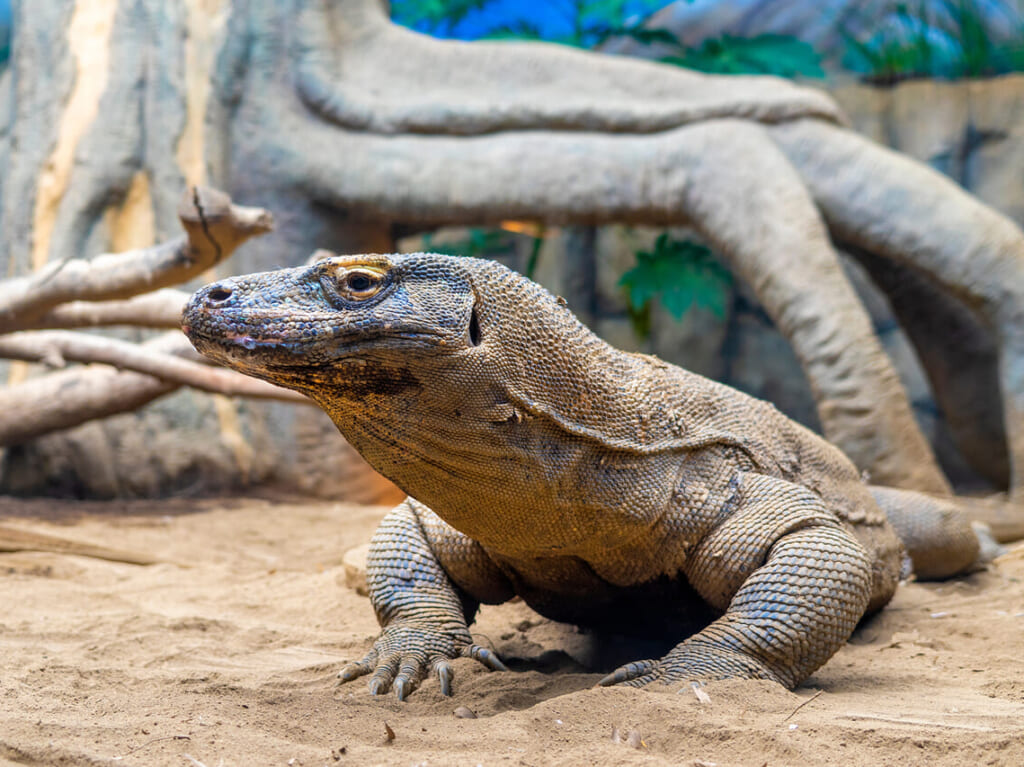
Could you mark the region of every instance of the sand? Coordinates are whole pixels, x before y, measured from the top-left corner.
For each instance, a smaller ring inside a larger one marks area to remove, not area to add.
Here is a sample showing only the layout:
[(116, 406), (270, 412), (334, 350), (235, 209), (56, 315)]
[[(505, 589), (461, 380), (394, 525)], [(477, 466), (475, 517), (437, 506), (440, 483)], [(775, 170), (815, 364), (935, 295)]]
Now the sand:
[[(906, 584), (887, 610), (861, 627), (847, 646), (794, 693), (767, 682), (723, 682), (679, 691), (593, 688), (610, 653), (596, 654), (591, 637), (541, 618), (520, 603), (485, 608), (473, 631), (500, 652), (514, 671), (491, 674), (470, 660), (457, 660), (453, 698), (443, 698), (431, 680), (402, 705), (391, 697), (371, 698), (362, 680), (336, 688), (334, 675), (343, 664), (364, 654), (377, 631), (369, 601), (345, 586), (343, 554), (367, 540), (384, 509), (284, 499), (183, 500), (111, 504), (0, 500), (0, 521), (13, 528), (122, 549), (159, 562), (148, 566), (50, 552), (24, 551), (0, 554), (0, 765), (172, 765), (176, 767), (256, 765), (685, 765), (1023, 765), (1024, 755), (1024, 547), (1013, 550), (988, 571), (945, 584)], [(478, 718), (456, 718), (460, 706)]]

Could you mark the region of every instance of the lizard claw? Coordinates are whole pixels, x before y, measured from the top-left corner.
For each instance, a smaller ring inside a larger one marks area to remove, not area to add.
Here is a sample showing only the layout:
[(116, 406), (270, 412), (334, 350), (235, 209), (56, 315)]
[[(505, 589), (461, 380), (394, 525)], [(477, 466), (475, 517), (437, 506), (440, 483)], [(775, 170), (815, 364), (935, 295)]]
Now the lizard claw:
[(369, 688), (370, 694), (375, 696), (386, 692), (391, 688), (394, 681), (399, 660), (397, 655), (393, 653), (380, 658), (375, 671), (369, 683)]
[(453, 671), (450, 665), (445, 659), (435, 664), (435, 671), (438, 677), (440, 688), (442, 695), (449, 697), (452, 695), (451, 688), (451, 683), (453, 675)]
[(461, 653), (463, 657), (469, 657), (481, 663), (490, 669), (496, 671), (509, 671), (497, 655), (492, 651), (479, 645), (473, 644), (463, 649)]
[(641, 660), (624, 665), (617, 669), (600, 680), (597, 685), (605, 687), (624, 683), (629, 685), (638, 687), (645, 686), (656, 678), (655, 671), (657, 667), (657, 662), (653, 660)]
[(375, 666), (372, 659), (376, 657), (376, 652), (372, 652), (359, 662), (351, 663), (342, 668), (337, 675), (338, 681), (337, 686), (371, 672)]
[(493, 651), (469, 642), (468, 631), (465, 638), (428, 627), (404, 625), (388, 626), (375, 643), (373, 648), (362, 660), (347, 665), (338, 673), (339, 685), (370, 673), (369, 694), (376, 696), (392, 690), (399, 701), (405, 700), (416, 688), (429, 671), (437, 677), (442, 695), (450, 696), (453, 674), (449, 659), (459, 657), (470, 657), (492, 670), (506, 671), (506, 667)]
[(392, 687), (398, 700), (403, 701), (407, 696), (418, 684), (425, 674), (424, 672), (425, 662), (420, 654), (412, 654), (403, 656), (399, 672), (393, 683)]
[(401, 678), (396, 679), (392, 686), (396, 697), (398, 701), (404, 701), (408, 693), (411, 692), (412, 684), (405, 678)]

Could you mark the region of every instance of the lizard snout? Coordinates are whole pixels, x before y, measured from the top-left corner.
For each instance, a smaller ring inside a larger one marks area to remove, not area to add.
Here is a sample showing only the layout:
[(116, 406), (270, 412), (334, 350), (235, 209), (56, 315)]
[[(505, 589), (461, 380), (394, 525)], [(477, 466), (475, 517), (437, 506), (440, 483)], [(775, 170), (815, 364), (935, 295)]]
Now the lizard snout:
[(236, 295), (236, 286), (231, 280), (223, 280), (203, 287), (193, 294), (183, 309), (181, 324), (183, 331), (191, 337), (193, 327), (208, 324), (218, 316), (218, 310), (225, 309), (230, 305), (232, 297)]

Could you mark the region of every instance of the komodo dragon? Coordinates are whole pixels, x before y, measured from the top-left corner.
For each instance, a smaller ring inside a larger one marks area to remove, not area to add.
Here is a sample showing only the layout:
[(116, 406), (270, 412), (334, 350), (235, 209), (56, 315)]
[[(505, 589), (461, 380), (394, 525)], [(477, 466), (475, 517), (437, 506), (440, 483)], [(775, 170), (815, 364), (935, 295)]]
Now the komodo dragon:
[[(861, 618), (890, 601), (907, 560), (900, 539), (852, 463), (836, 448), (759, 400), (649, 356), (618, 351), (593, 334), (555, 296), (496, 262), (431, 254), (327, 256), (310, 265), (225, 279), (197, 291), (183, 312), (183, 329), (200, 352), (237, 370), (305, 393), (318, 403), (371, 465), (410, 495), (384, 518), (371, 544), (367, 579), (382, 633), (366, 657), (341, 671), (344, 682), (368, 673), (373, 695), (393, 690), (401, 700), (431, 671), (447, 696), (451, 691), (451, 658), (470, 656), (492, 669), (505, 669), (495, 653), (474, 643), (468, 629), (480, 603), (502, 603), (517, 595), (543, 616), (598, 629), (637, 627), (664, 634), (694, 616), (706, 625), (659, 659), (631, 662), (601, 680), (604, 685), (737, 678), (771, 679), (792, 688), (826, 662), (848, 638)], [(921, 507), (898, 518), (910, 550), (934, 576), (952, 575), (974, 562), (979, 544), (968, 524), (938, 501), (907, 492), (878, 489), (879, 502), (890, 508)]]

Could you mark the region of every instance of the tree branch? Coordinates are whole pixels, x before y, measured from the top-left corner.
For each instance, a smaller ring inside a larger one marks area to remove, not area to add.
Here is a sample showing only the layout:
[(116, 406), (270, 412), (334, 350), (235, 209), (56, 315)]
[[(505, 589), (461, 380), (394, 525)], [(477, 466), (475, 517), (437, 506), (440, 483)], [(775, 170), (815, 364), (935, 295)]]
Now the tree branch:
[(105, 367), (89, 367), (72, 369), (36, 378), (14, 386), (0, 388), (0, 446), (19, 444), (55, 431), (80, 425), (89, 421), (133, 410), (177, 389), (178, 385), (148, 375)]
[(16, 330), (62, 329), (116, 325), (170, 329), (179, 327), (181, 310), (189, 297), (188, 292), (171, 289), (163, 289), (121, 301), (76, 301), (58, 306), (30, 321), (14, 321), (8, 332)]
[[(552, 130), (586, 132), (653, 133), (716, 118), (736, 118), (775, 122), (805, 117), (840, 122), (844, 119), (833, 101), (820, 91), (774, 78), (735, 75), (715, 76), (623, 57), (600, 56), (557, 45), (510, 41), (465, 43), (438, 40), (390, 24), (379, 0), (328, 3), (323, 0), (303, 0), (293, 20), (295, 85), (298, 96), (317, 115), (345, 129), (394, 134), (476, 135), (519, 130)], [(424, 70), (434, 73), (429, 89), (419, 87)], [(360, 45), (353, 45), (352, 28), (359, 29)], [(393, 51), (402, 50), (401, 61), (396, 61)]]
[(0, 357), (58, 363), (70, 360), (111, 364), (124, 369), (120, 371), (102, 367), (72, 369), (32, 379), (21, 384), (0, 389), (0, 446), (21, 443), (56, 430), (70, 428), (95, 419), (133, 410), (184, 385), (206, 391), (232, 396), (244, 396), (309, 404), (310, 400), (299, 394), (227, 370), (212, 368), (188, 358), (196, 354), (181, 333), (167, 333), (141, 345), (70, 332), (48, 331), (35, 333), (19, 333), (0, 336)]
[(81, 259), (52, 263), (33, 274), (0, 282), (0, 333), (33, 326), (34, 322), (59, 304), (69, 301), (98, 301), (124, 298), (187, 281), (223, 260), (248, 238), (269, 231), (273, 225), (272, 214), (262, 209), (234, 205), (225, 193), (208, 188), (192, 187), (179, 206), (179, 217), (187, 235), (153, 247), (116, 254), (103, 254), (89, 260)]
[[(172, 349), (169, 353), (114, 339), (70, 331), (50, 330), (46, 331), (33, 331), (0, 335), (0, 357), (47, 364), (54, 367), (63, 367), (66, 361), (107, 364), (118, 368), (148, 374), (168, 382), (189, 386), (205, 391), (232, 396), (240, 396), (308, 403), (308, 398), (295, 392), (224, 369), (211, 367), (173, 355), (178, 350)], [(188, 342), (182, 337), (180, 354), (191, 352)]]

